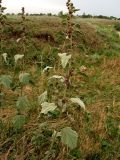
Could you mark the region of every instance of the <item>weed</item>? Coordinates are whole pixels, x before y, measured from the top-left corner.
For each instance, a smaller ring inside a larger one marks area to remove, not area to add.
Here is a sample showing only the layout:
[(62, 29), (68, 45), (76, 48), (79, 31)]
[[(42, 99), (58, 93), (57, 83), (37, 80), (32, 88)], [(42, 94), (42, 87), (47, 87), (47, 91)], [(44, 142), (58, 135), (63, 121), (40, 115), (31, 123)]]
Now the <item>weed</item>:
[(68, 0), (66, 4), (67, 8), (68, 8), (68, 12), (67, 23), (67, 34), (66, 39), (69, 39), (70, 41), (71, 46), (73, 46), (73, 39), (72, 41), (73, 33), (73, 28), (74, 24), (72, 22), (73, 13), (74, 13), (79, 10), (77, 8), (76, 10), (74, 6), (72, 2), (71, 4), (71, 0)]
[(4, 35), (4, 31), (6, 23), (6, 15), (4, 15), (4, 11), (6, 8), (7, 7), (3, 7), (2, 4), (2, 0), (0, 0), (0, 32), (1, 30), (0, 35), (0, 54), (2, 54), (4, 52), (3, 49), (4, 37), (5, 39)]

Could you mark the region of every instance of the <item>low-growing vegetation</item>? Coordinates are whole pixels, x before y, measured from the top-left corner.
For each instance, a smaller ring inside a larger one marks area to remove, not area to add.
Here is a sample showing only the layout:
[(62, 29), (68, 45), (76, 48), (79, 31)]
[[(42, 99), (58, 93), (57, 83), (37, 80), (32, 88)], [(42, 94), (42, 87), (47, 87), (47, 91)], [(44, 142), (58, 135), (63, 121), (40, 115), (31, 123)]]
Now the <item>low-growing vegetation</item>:
[(78, 11), (69, 0), (66, 5), (68, 9), (68, 14), (64, 15), (61, 13), (59, 17), (49, 16), (26, 16), (25, 12), (25, 8), (22, 8), (22, 13), (16, 16), (4, 15), (4, 11), (6, 8), (2, 6), (2, 1), (0, 1), (0, 16), (1, 31), (0, 36), (1, 41), (0, 58), (0, 159), (3, 160), (86, 160), (116, 160), (120, 158), (120, 82), (120, 39), (119, 30), (120, 22), (115, 20), (93, 19), (83, 19), (79, 17), (75, 17), (74, 13)]

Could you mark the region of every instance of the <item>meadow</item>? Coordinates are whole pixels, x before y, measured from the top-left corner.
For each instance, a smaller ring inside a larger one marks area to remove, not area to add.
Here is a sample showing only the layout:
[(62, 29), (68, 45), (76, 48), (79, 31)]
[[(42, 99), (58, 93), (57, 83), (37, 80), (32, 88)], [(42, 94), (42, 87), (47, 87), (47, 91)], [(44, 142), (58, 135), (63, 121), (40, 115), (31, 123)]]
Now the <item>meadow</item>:
[(67, 16), (60, 17), (54, 16), (26, 16), (24, 20), (24, 13), (23, 17), (19, 16), (8, 16), (1, 25), (0, 76), (0, 160), (118, 160), (120, 157), (120, 26), (120, 21), (100, 19), (84, 19), (77, 17), (72, 18), (74, 25), (71, 38), (66, 35), (67, 21)]

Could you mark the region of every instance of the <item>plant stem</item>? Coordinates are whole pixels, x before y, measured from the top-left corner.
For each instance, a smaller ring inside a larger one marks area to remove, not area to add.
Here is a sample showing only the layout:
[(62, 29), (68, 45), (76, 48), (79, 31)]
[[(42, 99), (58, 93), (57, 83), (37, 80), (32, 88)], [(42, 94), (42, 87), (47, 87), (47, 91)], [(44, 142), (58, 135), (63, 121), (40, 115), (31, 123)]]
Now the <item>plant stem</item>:
[(57, 130), (55, 134), (53, 137), (52, 144), (51, 142), (50, 148), (44, 160), (48, 160), (52, 150), (57, 134)]

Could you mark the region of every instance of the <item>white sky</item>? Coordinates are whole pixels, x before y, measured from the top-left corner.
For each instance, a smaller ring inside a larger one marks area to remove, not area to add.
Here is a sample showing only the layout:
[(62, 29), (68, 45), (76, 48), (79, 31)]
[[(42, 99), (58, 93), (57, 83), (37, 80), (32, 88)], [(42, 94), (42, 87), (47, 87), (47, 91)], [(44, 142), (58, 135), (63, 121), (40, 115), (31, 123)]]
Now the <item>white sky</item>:
[[(67, 12), (66, 7), (65, 5), (67, 0), (1, 0), (3, 1), (3, 5), (7, 7), (6, 13), (7, 12), (8, 13), (21, 12), (21, 7), (23, 7), (23, 5), (26, 9), (26, 12), (29, 13), (42, 13), (40, 12), (46, 13), (50, 12), (53, 13), (57, 13), (62, 10), (62, 11)], [(77, 9), (78, 8), (82, 10), (78, 13), (82, 14), (84, 11), (87, 15), (89, 13), (93, 15), (100, 15), (113, 16), (120, 17), (120, 0), (72, 0)]]

